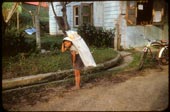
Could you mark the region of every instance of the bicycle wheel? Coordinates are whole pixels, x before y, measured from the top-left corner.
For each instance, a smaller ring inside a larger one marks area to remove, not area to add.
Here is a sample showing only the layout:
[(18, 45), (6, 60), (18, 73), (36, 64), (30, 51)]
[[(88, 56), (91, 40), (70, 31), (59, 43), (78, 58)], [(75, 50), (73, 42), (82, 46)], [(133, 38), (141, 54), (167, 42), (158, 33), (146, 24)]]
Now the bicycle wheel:
[(162, 51), (161, 58), (159, 60), (162, 65), (168, 65), (169, 63), (169, 59), (168, 52), (169, 54), (168, 48), (166, 48)]
[(148, 52), (143, 52), (141, 56), (140, 61), (138, 68), (138, 70), (142, 70), (143, 66), (144, 63)]
[(147, 52), (143, 52), (141, 56), (140, 61), (138, 68), (138, 70), (141, 70), (143, 68), (144, 62), (146, 58), (147, 54)]

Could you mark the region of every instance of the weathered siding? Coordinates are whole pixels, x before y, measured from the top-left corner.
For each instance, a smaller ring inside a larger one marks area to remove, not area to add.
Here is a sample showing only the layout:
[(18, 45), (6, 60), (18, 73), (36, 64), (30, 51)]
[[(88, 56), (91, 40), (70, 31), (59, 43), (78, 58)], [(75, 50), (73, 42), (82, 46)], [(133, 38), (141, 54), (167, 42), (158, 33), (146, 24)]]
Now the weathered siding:
[(67, 5), (68, 15), (68, 19), (69, 25), (70, 25), (72, 30), (76, 30), (77, 29), (73, 27), (73, 6), (76, 5), (80, 5), (82, 3), (93, 3), (93, 22), (94, 26), (99, 27), (105, 27), (106, 29), (113, 28), (114, 28), (116, 22), (119, 14), (120, 13), (119, 8), (119, 1), (106, 1), (108, 2), (100, 1), (96, 2), (98, 1), (94, 2), (71, 2), (71, 3)]
[[(126, 10), (126, 1), (100, 1), (94, 2), (72, 2), (67, 5), (67, 16), (68, 22), (71, 28), (71, 30), (77, 30), (77, 28), (74, 28), (73, 23), (73, 6), (75, 5), (79, 5), (82, 3), (93, 3), (93, 22), (94, 26), (99, 27), (103, 27), (107, 29), (114, 28), (116, 27), (116, 24), (119, 24), (119, 33), (121, 37), (121, 41), (120, 44), (123, 48), (127, 48), (144, 46), (146, 43), (147, 42), (142, 35), (144, 35), (144, 26), (136, 25), (138, 26), (127, 26), (126, 19), (125, 20)], [(163, 39), (167, 40), (169, 36), (168, 33), (168, 24), (167, 22), (164, 26), (164, 31), (162, 31), (162, 27), (153, 26), (145, 26), (145, 34), (146, 38), (155, 39)], [(50, 34), (56, 34), (60, 31), (58, 31), (58, 26), (55, 21), (53, 13), (51, 10), (51, 6), (49, 5), (50, 25)], [(58, 15), (62, 15), (61, 8), (62, 7), (59, 7), (55, 9)], [(117, 38), (116, 36), (115, 39)]]
[(82, 2), (72, 2), (68, 4), (67, 7), (67, 19), (70, 26), (71, 30), (76, 30), (76, 28), (74, 28), (73, 23), (73, 6), (78, 5), (82, 4), (80, 3)]
[(117, 23), (118, 17), (120, 13), (120, 5), (119, 1), (105, 1), (104, 4), (104, 19), (103, 17), (104, 21), (104, 22), (103, 26), (107, 29), (112, 28), (114, 28), (116, 23)]
[(125, 17), (126, 13), (126, 6), (127, 2), (125, 1), (121, 1), (120, 3), (120, 7), (119, 11), (120, 9), (120, 14), (117, 22), (119, 23), (119, 28), (120, 26), (119, 30), (121, 37), (121, 41), (120, 45), (124, 47), (126, 47), (126, 43), (127, 39), (126, 41), (127, 33), (126, 34), (127, 30), (127, 25)]
[[(168, 26), (166, 23), (164, 26), (164, 32), (162, 29), (163, 26), (156, 26), (152, 25), (148, 26), (143, 26), (139, 25), (133, 26), (127, 26), (126, 19), (125, 20), (125, 15), (120, 15), (119, 20), (120, 29), (119, 31), (121, 35), (121, 43), (120, 43), (123, 47), (123, 48), (140, 47), (141, 47), (147, 44), (147, 40), (144, 39), (144, 34), (146, 39), (147, 38), (148, 38), (152, 40), (158, 39), (159, 40), (161, 39), (168, 40)], [(122, 1), (124, 2), (121, 2), (121, 8), (120, 6), (122, 14), (126, 14), (126, 1)]]
[[(68, 22), (70, 26), (71, 30), (77, 30), (77, 28), (74, 28), (73, 23), (73, 6), (76, 5), (80, 5), (82, 3), (93, 3), (93, 22), (94, 26), (99, 27), (103, 27), (107, 29), (114, 28), (118, 18), (119, 12), (120, 14), (119, 5), (119, 1), (104, 1), (92, 2), (88, 1), (90, 2), (72, 2), (67, 5), (67, 16)], [(62, 31), (59, 31), (58, 26), (55, 21), (54, 15), (52, 11), (51, 5), (49, 5), (49, 15), (50, 23), (49, 21), (50, 29), (50, 34), (53, 35), (57, 34), (58, 33)], [(58, 16), (61, 16), (62, 14), (61, 10), (61, 6), (55, 6), (58, 5), (58, 2), (53, 2), (55, 10)]]
[(104, 16), (104, 11), (103, 13), (104, 5), (102, 1), (100, 2), (94, 2), (93, 7), (93, 22), (94, 26), (99, 27), (103, 27), (103, 23), (104, 19), (103, 20)]
[(160, 27), (152, 26), (129, 26), (128, 28), (127, 26), (127, 30), (126, 33), (127, 31), (126, 43), (126, 45), (127, 43), (126, 48), (135, 47), (140, 47), (146, 45), (148, 41), (144, 39), (147, 38), (152, 40), (159, 39), (157, 40), (162, 39), (162, 33), (163, 33), (161, 28)]
[(67, 20), (69, 25), (72, 30), (73, 27), (73, 7), (69, 5), (67, 7)]
[[(59, 27), (56, 21), (55, 16), (52, 9), (51, 4), (49, 6), (49, 31), (50, 35), (56, 35), (61, 33), (61, 31), (59, 31)], [(59, 16), (63, 15), (62, 14), (61, 10), (60, 12), (61, 8), (62, 7), (56, 5), (59, 5), (59, 2), (53, 2), (54, 9), (57, 15)]]

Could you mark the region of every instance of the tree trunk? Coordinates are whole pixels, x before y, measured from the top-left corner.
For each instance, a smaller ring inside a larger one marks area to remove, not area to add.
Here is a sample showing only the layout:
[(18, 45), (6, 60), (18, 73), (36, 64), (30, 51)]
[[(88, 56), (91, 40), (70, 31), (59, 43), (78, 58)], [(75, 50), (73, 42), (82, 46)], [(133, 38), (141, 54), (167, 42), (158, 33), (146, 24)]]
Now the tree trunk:
[(17, 10), (17, 29), (19, 32), (19, 12)]
[(36, 33), (36, 43), (37, 51), (40, 51), (41, 49), (41, 45), (40, 32), (40, 26), (39, 15), (41, 4), (41, 2), (39, 2), (39, 4), (35, 13), (34, 17), (35, 21)]
[(35, 22), (35, 15), (32, 14), (31, 17), (32, 15), (32, 21), (33, 27), (36, 27)]
[(3, 17), (3, 14), (1, 12), (1, 16), (2, 20), (1, 18), (2, 22), (1, 21), (2, 25), (1, 29), (2, 28), (3, 35), (2, 36), (6, 35), (5, 34), (6, 28), (7, 23), (5, 21)]
[(8, 23), (8, 21), (9, 21), (16, 10), (18, 5), (17, 1), (16, 4), (15, 2), (11, 9), (9, 13), (8, 14), (7, 18), (6, 18), (5, 22)]
[(61, 29), (65, 36), (66, 36), (66, 32), (64, 31), (69, 30), (70, 30), (70, 27), (67, 20), (67, 13), (66, 4), (69, 4), (66, 2), (60, 2), (63, 8), (62, 7), (63, 17), (62, 18), (57, 16), (57, 14), (55, 12), (54, 7), (52, 1), (51, 3), (52, 9), (56, 19), (58, 25), (60, 29)]
[(68, 30), (70, 30), (70, 27), (67, 20), (67, 14), (66, 3), (64, 2), (65, 3), (61, 3), (63, 8), (62, 9), (63, 15), (64, 25), (65, 31)]
[(61, 27), (61, 29), (64, 34), (65, 36), (66, 34), (66, 33), (64, 29), (64, 28), (60, 22), (59, 18), (56, 13), (54, 9), (53, 3), (51, 1), (51, 5), (55, 18), (57, 23), (59, 27), (60, 29)]
[(38, 51), (40, 51), (41, 47), (40, 34), (40, 29), (39, 16), (37, 15), (35, 15), (35, 19), (36, 27), (36, 46)]

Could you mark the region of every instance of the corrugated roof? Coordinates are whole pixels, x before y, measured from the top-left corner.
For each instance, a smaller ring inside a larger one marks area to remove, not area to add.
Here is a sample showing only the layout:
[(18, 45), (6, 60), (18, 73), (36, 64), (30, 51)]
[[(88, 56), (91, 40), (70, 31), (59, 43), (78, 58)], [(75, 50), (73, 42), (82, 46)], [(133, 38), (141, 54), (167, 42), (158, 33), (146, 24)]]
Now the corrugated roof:
[[(35, 6), (39, 5), (39, 2), (24, 2), (24, 3), (33, 5), (37, 5)], [(46, 2), (41, 2), (41, 6), (44, 7), (48, 7), (48, 3)]]

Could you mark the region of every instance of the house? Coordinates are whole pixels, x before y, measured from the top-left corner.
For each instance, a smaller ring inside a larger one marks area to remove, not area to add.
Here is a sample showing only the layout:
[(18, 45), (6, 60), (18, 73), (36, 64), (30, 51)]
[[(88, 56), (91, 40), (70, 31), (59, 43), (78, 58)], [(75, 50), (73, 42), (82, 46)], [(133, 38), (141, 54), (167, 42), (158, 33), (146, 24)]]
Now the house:
[[(102, 27), (106, 29), (115, 28), (116, 28), (116, 35), (114, 39), (115, 43), (115, 48), (120, 48), (121, 45), (124, 48), (138, 47), (143, 46), (145, 45), (147, 41), (146, 42), (145, 38), (156, 39), (161, 39), (168, 40), (169, 35), (168, 32), (168, 18), (167, 20), (168, 14), (167, 7), (168, 7), (165, 0), (139, 0), (137, 1), (101, 1), (71, 2), (67, 5), (67, 19), (69, 24), (71, 28), (71, 30), (77, 30), (77, 27), (83, 23), (90, 23), (97, 27)], [(49, 4), (49, 23), (50, 31), (49, 31), (51, 35), (54, 35), (62, 33), (59, 29), (55, 19), (54, 16), (51, 6)], [(58, 16), (62, 16), (62, 14), (60, 2), (53, 2), (55, 10)]]

